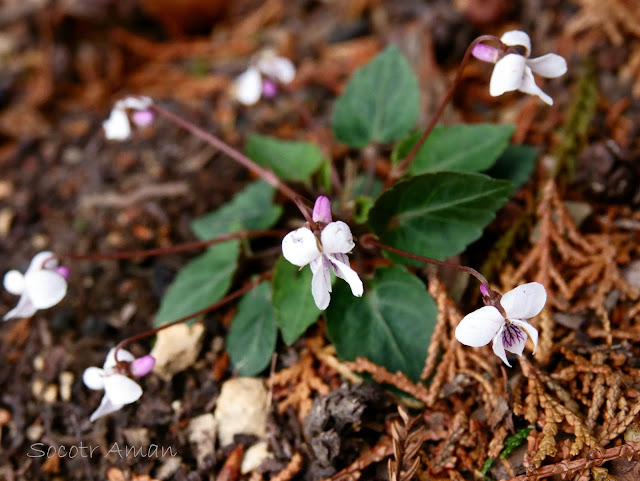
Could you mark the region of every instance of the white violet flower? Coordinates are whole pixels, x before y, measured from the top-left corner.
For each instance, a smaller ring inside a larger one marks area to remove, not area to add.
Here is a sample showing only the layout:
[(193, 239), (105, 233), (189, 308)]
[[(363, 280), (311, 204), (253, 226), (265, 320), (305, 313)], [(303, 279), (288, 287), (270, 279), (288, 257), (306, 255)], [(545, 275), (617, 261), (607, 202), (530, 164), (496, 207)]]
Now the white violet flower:
[(105, 137), (110, 140), (117, 140), (119, 141), (128, 139), (131, 135), (131, 125), (127, 112), (127, 108), (138, 112), (145, 112), (144, 115), (134, 115), (133, 120), (136, 125), (143, 127), (150, 124), (153, 119), (153, 113), (148, 109), (153, 103), (151, 98), (143, 96), (134, 96), (117, 101), (112, 110), (108, 119), (102, 123), (105, 133)]
[(459, 342), (467, 346), (476, 347), (484, 346), (493, 340), (493, 351), (507, 366), (512, 367), (506, 356), (506, 350), (521, 356), (526, 343), (527, 333), (532, 339), (534, 346), (534, 354), (537, 347), (538, 337), (538, 331), (527, 321), (541, 312), (546, 302), (546, 292), (542, 284), (534, 282), (519, 286), (503, 295), (499, 301), (505, 315), (497, 308), (493, 306), (485, 306), (465, 316), (456, 328), (455, 335)]
[(58, 261), (52, 252), (45, 251), (37, 254), (32, 260), (24, 275), (15, 269), (6, 273), (4, 277), (4, 288), (12, 294), (21, 296), (15, 308), (8, 312), (4, 317), (5, 321), (14, 318), (27, 318), (33, 316), (37, 310), (49, 308), (59, 303), (66, 295), (69, 270), (63, 266), (58, 267)]
[(531, 47), (531, 42), (527, 33), (520, 31), (508, 31), (500, 39), (503, 44), (509, 46), (519, 46), (524, 48), (526, 54), (510, 53), (504, 55), (497, 49), (480, 43), (474, 47), (472, 54), (478, 59), (495, 64), (490, 81), (490, 96), (498, 96), (510, 91), (518, 90), (522, 92), (540, 97), (545, 103), (552, 105), (554, 100), (536, 85), (533, 75), (533, 71), (544, 78), (556, 78), (565, 74), (567, 70), (567, 64), (564, 58), (558, 55), (550, 53), (537, 58), (529, 58)]
[(83, 383), (92, 390), (100, 390), (104, 389), (105, 393), (99, 408), (89, 417), (91, 421), (121, 409), (125, 405), (137, 401), (142, 395), (142, 388), (128, 376), (141, 377), (151, 372), (155, 364), (154, 357), (147, 355), (137, 359), (129, 352), (123, 349), (118, 349), (118, 360), (121, 364), (117, 364), (114, 356), (115, 348), (109, 351), (102, 369), (95, 367), (90, 367), (85, 370), (83, 376)]
[(262, 95), (269, 98), (273, 98), (277, 92), (277, 87), (274, 81), (284, 84), (290, 83), (294, 79), (296, 71), (294, 64), (287, 58), (279, 56), (272, 49), (267, 49), (258, 54), (251, 62), (249, 68), (235, 79), (234, 84), (234, 91), (236, 99), (244, 105), (252, 105), (256, 103)]
[(333, 222), (331, 217), (330, 202), (327, 197), (321, 196), (316, 201), (313, 211), (313, 220), (322, 229), (318, 238), (307, 225), (291, 232), (285, 236), (282, 242), (283, 257), (293, 264), (302, 267), (309, 264), (313, 274), (312, 283), (312, 293), (317, 307), (322, 310), (326, 309), (329, 305), (332, 288), (331, 281), (331, 270), (339, 277), (345, 280), (349, 285), (353, 294), (359, 297), (363, 295), (363, 284), (358, 275), (350, 266), (347, 255), (355, 246), (352, 234), (348, 225), (341, 221)]

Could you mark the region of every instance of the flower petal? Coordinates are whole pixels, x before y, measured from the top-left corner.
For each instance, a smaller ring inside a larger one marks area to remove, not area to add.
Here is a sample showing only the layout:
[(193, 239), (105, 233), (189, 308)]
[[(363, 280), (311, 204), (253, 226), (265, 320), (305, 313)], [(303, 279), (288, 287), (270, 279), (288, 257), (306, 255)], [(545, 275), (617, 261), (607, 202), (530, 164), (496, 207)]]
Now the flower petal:
[(503, 347), (502, 332), (504, 325), (503, 326), (493, 339), (493, 345), (492, 347), (495, 354), (497, 356), (509, 367), (512, 367), (507, 358), (504, 346)]
[(34, 256), (25, 274), (25, 276), (32, 272), (41, 270), (46, 269), (55, 269), (59, 263), (52, 251), (42, 251)]
[(282, 247), (283, 255), (287, 260), (293, 264), (301, 267), (306, 265), (321, 255), (316, 236), (305, 226), (287, 234), (282, 241)]
[(343, 263), (334, 256), (327, 256), (331, 261), (333, 265), (337, 268), (337, 274), (348, 283), (354, 296), (361, 297), (363, 294), (363, 284), (356, 271), (351, 268), (347, 263)]
[(145, 96), (130, 96), (121, 100), (118, 104), (123, 108), (127, 108), (135, 110), (144, 110), (149, 108), (153, 103), (152, 98)]
[(466, 315), (456, 327), (455, 336), (462, 344), (473, 347), (477, 347), (486, 345), (492, 340), (505, 324), (505, 320), (501, 313), (494, 306), (485, 306)]
[(330, 302), (330, 293), (332, 289), (331, 280), (328, 263), (323, 256), (310, 264), (316, 268), (311, 270), (313, 270), (312, 287), (312, 293), (316, 304), (319, 309), (323, 310), (327, 308)]
[(269, 56), (258, 60), (257, 65), (258, 69), (264, 74), (284, 84), (291, 82), (295, 77), (296, 70), (294, 65), (288, 58), (275, 56), (274, 57)]
[(111, 112), (109, 118), (103, 122), (103, 128), (105, 132), (105, 137), (110, 140), (127, 140), (131, 135), (131, 128), (128, 117), (125, 111), (115, 107)]
[(518, 320), (529, 319), (539, 314), (542, 310), (546, 302), (546, 292), (542, 284), (535, 282), (521, 285), (504, 294), (501, 299), (500, 302), (509, 320)]
[(535, 353), (537, 349), (538, 339), (538, 332), (536, 328), (527, 321), (517, 320), (511, 320), (511, 323), (521, 328), (528, 333), (534, 345), (533, 353)]
[(500, 39), (503, 44), (510, 46), (523, 46), (526, 50), (526, 56), (529, 56), (531, 49), (531, 43), (530, 38), (526, 32), (514, 30), (515, 31), (509, 31), (504, 33)]
[(83, 377), (83, 381), (86, 386), (91, 389), (95, 390), (99, 390), (104, 389), (104, 384), (105, 370), (95, 367), (90, 367), (84, 370)]
[(18, 301), (16, 307), (7, 313), (3, 318), (4, 322), (5, 321), (12, 319), (30, 318), (37, 312), (37, 308), (33, 304), (27, 295), (23, 294)]
[(350, 252), (355, 246), (352, 233), (348, 225), (342, 221), (330, 222), (321, 232), (321, 241), (323, 249), (325, 254), (344, 253)]
[[(112, 348), (107, 355), (103, 368), (106, 372), (116, 366), (116, 361), (114, 356), (115, 352), (115, 348)], [(127, 350), (123, 349), (118, 349), (118, 361), (123, 362), (130, 363), (135, 361), (135, 356)]]
[(508, 54), (497, 62), (494, 68), (490, 81), (490, 96), (499, 96), (506, 92), (515, 90), (519, 88), (522, 82), (523, 76), (526, 66), (526, 58), (517, 54)]
[(114, 404), (105, 393), (102, 399), (101, 403), (97, 410), (92, 414), (90, 418), (90, 423), (97, 419), (101, 417), (116, 411), (122, 408), (125, 404)]
[(67, 289), (67, 282), (61, 275), (49, 270), (41, 270), (39, 271), (28, 272), (25, 276), (25, 292), (29, 297), (34, 306), (38, 309), (45, 309), (53, 306), (60, 302), (65, 297)]
[(24, 292), (24, 288), (25, 284), (24, 275), (20, 272), (16, 270), (11, 270), (5, 274), (3, 283), (6, 290), (12, 294), (16, 295), (20, 295)]
[(526, 62), (533, 72), (537, 73), (537, 74), (547, 78), (556, 78), (564, 75), (567, 71), (567, 61), (562, 57), (552, 53), (550, 53), (537, 58), (527, 59)]
[(532, 71), (529, 67), (525, 67), (521, 84), (517, 89), (522, 92), (540, 97), (543, 101), (549, 105), (553, 105), (553, 99), (539, 88), (535, 82)]
[(259, 100), (262, 90), (262, 80), (260, 72), (255, 67), (250, 67), (243, 73), (236, 78), (234, 82), (235, 90), (235, 96), (238, 101), (245, 105), (253, 105)]
[(526, 343), (526, 332), (514, 324), (511, 324), (504, 327), (501, 334), (502, 344), (505, 350), (521, 356)]
[(121, 374), (111, 374), (113, 375), (106, 376), (104, 380), (105, 388), (105, 393), (114, 404), (128, 404), (136, 401), (142, 396), (142, 388), (133, 380)]
[(313, 221), (317, 222), (330, 223), (332, 222), (331, 208), (330, 201), (326, 196), (319, 196), (316, 200), (314, 205), (312, 217)]
[(496, 63), (498, 59), (499, 50), (495, 48), (481, 43), (478, 43), (472, 50), (472, 55), (476, 58), (482, 61), (492, 63)]

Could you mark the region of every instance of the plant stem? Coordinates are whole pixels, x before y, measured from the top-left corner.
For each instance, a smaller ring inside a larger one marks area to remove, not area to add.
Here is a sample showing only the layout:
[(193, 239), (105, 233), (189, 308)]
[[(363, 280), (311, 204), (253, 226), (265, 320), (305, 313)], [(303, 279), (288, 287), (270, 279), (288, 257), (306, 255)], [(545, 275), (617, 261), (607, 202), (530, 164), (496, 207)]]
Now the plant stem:
[[(218, 138), (185, 119), (170, 111), (156, 104), (154, 104), (149, 108), (174, 123), (223, 152), (247, 169), (264, 180), (279, 191), (290, 200), (299, 205), (296, 201), (300, 196), (288, 186), (281, 181), (272, 171), (263, 168), (243, 154)], [(315, 227), (315, 223), (307, 209), (301, 209), (302, 213), (310, 224)]]
[(483, 35), (474, 39), (468, 47), (457, 71), (452, 84), (436, 112), (431, 119), (423, 134), (400, 164), (399, 164), (391, 170), (384, 186), (385, 189), (402, 176), (409, 165), (414, 159), (418, 152), (429, 136), (443, 113), (445, 108), (450, 101), (462, 78), (462, 74), (470, 59), (474, 47), (479, 43), (486, 41), (499, 41), (496, 36), (488, 35)]
[(118, 351), (133, 342), (156, 334), (160, 331), (181, 323), (186, 322), (194, 318), (216, 310), (241, 296), (255, 287), (261, 282), (273, 276), (273, 270), (262, 274), (241, 288), (235, 291), (219, 301), (207, 307), (174, 321), (164, 324), (158, 327), (135, 335), (125, 339), (116, 345), (114, 353), (114, 358), (118, 363), (117, 358)]
[(51, 258), (78, 260), (116, 260), (148, 257), (152, 256), (169, 254), (197, 249), (233, 240), (240, 239), (260, 237), (283, 237), (287, 232), (275, 230), (264, 230), (260, 231), (242, 231), (230, 234), (223, 235), (209, 240), (190, 242), (174, 246), (144, 250), (112, 253), (82, 254), (56, 254)]

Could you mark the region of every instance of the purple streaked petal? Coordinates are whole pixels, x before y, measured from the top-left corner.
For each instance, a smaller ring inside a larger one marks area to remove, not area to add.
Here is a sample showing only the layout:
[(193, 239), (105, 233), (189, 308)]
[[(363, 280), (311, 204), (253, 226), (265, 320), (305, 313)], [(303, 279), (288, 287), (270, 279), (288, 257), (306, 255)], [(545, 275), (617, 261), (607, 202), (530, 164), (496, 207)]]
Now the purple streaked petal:
[(503, 343), (502, 334), (504, 327), (502, 327), (496, 335), (493, 340), (493, 348), (494, 354), (500, 358), (507, 366), (512, 367), (507, 358), (505, 350)]
[(521, 328), (513, 324), (510, 324), (505, 326), (502, 332), (502, 344), (505, 350), (521, 356), (526, 343), (526, 334)]

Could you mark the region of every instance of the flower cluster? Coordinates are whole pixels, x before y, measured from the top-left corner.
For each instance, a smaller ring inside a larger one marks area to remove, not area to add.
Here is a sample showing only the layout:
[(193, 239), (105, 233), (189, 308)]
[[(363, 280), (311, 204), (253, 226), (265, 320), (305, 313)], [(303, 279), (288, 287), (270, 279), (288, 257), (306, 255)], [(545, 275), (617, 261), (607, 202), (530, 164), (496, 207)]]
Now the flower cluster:
[(115, 347), (109, 351), (103, 368), (90, 367), (85, 370), (83, 376), (83, 383), (92, 390), (104, 390), (105, 394), (99, 407), (90, 417), (90, 422), (120, 409), (125, 405), (137, 401), (142, 395), (142, 389), (130, 376), (138, 378), (151, 372), (155, 364), (154, 357), (147, 355), (137, 359), (129, 352), (123, 349), (118, 349), (118, 363), (115, 358)]
[(153, 103), (151, 98), (143, 96), (130, 96), (116, 102), (116, 103), (110, 114), (109, 118), (103, 122), (103, 126), (105, 133), (105, 137), (110, 140), (116, 140), (120, 141), (128, 139), (131, 135), (131, 124), (127, 113), (127, 109), (133, 110), (132, 119), (135, 125), (139, 127), (143, 127), (150, 124), (154, 119), (154, 115), (149, 109)]
[(567, 70), (567, 64), (564, 58), (558, 55), (550, 53), (537, 58), (529, 58), (531, 47), (530, 37), (523, 31), (508, 31), (500, 39), (505, 46), (524, 48), (526, 54), (512, 53), (504, 54), (499, 50), (481, 43), (475, 46), (472, 53), (478, 59), (495, 64), (490, 83), (490, 95), (498, 96), (510, 91), (518, 90), (522, 92), (540, 97), (545, 103), (552, 105), (554, 100), (536, 85), (532, 72), (547, 78), (555, 78), (564, 75)]
[(313, 274), (312, 283), (312, 293), (317, 307), (322, 310), (326, 309), (330, 302), (330, 294), (332, 290), (331, 271), (348, 283), (354, 296), (363, 296), (363, 284), (358, 275), (350, 266), (347, 254), (355, 247), (350, 227), (342, 221), (332, 221), (330, 202), (327, 197), (321, 196), (316, 200), (313, 211), (312, 218), (322, 229), (318, 237), (308, 226), (302, 227), (286, 235), (282, 242), (283, 257), (293, 264), (302, 267), (309, 264)]
[(273, 98), (277, 93), (277, 82), (284, 84), (290, 83), (294, 79), (296, 71), (295, 67), (289, 59), (279, 56), (270, 48), (259, 53), (251, 62), (249, 68), (235, 79), (234, 84), (234, 91), (236, 99), (241, 103), (245, 105), (254, 105), (263, 95), (268, 98)]
[(526, 343), (527, 334), (531, 337), (534, 347), (534, 354), (537, 347), (538, 331), (527, 321), (541, 312), (546, 302), (546, 291), (540, 283), (534, 282), (519, 286), (503, 295), (499, 300), (501, 310), (493, 305), (487, 305), (465, 316), (456, 328), (455, 335), (459, 342), (467, 346), (476, 347), (484, 346), (493, 340), (493, 351), (507, 366), (511, 367), (506, 355), (506, 351), (514, 353), (521, 357)]
[(52, 252), (46, 251), (37, 254), (32, 260), (24, 275), (16, 270), (10, 270), (5, 274), (3, 283), (6, 290), (11, 293), (20, 296), (17, 306), (4, 316), (3, 321), (15, 318), (27, 318), (33, 316), (37, 310), (49, 308), (57, 304), (65, 297), (67, 289), (68, 268), (58, 265), (58, 261)]

